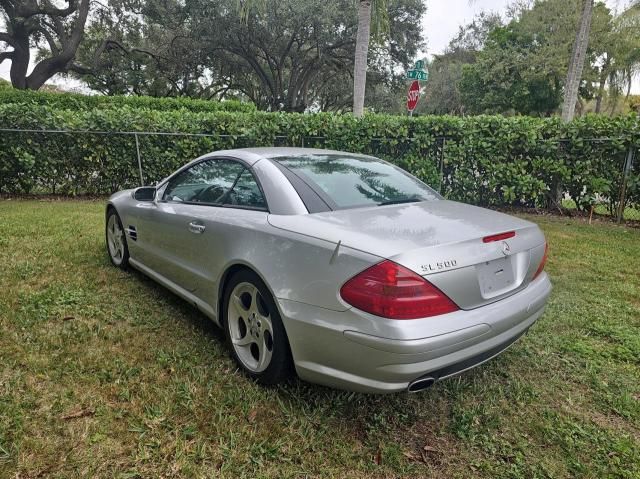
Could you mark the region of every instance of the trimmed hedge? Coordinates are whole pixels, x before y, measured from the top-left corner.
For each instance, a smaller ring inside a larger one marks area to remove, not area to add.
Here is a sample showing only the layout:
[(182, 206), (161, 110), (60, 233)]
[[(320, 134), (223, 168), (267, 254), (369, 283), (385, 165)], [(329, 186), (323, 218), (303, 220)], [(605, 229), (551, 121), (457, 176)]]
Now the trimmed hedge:
[(11, 88), (0, 88), (0, 105), (11, 103), (21, 105), (25, 107), (42, 106), (48, 106), (59, 109), (84, 110), (122, 108), (120, 107), (143, 108), (160, 111), (187, 110), (194, 112), (215, 112), (219, 111), (242, 112), (252, 112), (256, 110), (255, 105), (251, 103), (232, 100), (228, 101), (212, 101), (182, 97), (172, 98), (160, 98), (145, 96), (105, 96), (99, 95), (89, 96), (80, 94), (44, 92), (27, 90), (19, 90)]
[[(371, 115), (359, 120), (350, 115), (249, 112), (223, 112), (163, 111), (125, 107), (76, 111), (39, 105), (0, 104), (0, 128), (108, 131), (114, 134), (80, 133), (30, 133), (0, 132), (0, 193), (36, 192), (105, 194), (139, 184), (134, 135), (119, 135), (114, 132), (170, 132), (211, 134), (215, 137), (199, 137), (139, 135), (145, 183), (153, 183), (191, 159), (209, 151), (238, 147), (274, 145), (313, 146), (373, 154), (394, 162), (442, 191), (447, 197), (482, 205), (544, 206), (558, 184), (584, 209), (596, 199), (609, 199), (612, 210), (616, 208), (624, 159), (630, 146), (640, 147), (640, 125), (637, 116), (611, 118), (588, 116), (565, 125), (557, 119), (490, 116), (464, 117), (431, 116), (410, 118), (401, 116)], [(635, 168), (628, 186), (628, 202), (640, 205), (640, 168)]]

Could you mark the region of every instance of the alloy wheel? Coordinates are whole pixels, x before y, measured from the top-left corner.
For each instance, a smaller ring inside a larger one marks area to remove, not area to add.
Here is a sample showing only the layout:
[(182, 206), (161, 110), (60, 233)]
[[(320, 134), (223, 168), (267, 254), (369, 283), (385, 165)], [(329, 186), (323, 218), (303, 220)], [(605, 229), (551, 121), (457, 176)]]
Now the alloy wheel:
[(229, 300), (227, 323), (232, 346), (238, 358), (247, 369), (253, 373), (259, 373), (265, 370), (270, 364), (273, 352), (273, 325), (271, 316), (267, 305), (256, 286), (247, 282), (241, 282), (232, 290)]
[(124, 239), (124, 231), (120, 226), (118, 218), (116, 214), (111, 214), (108, 220), (107, 227), (107, 241), (110, 257), (116, 265), (120, 265), (123, 260), (125, 252)]

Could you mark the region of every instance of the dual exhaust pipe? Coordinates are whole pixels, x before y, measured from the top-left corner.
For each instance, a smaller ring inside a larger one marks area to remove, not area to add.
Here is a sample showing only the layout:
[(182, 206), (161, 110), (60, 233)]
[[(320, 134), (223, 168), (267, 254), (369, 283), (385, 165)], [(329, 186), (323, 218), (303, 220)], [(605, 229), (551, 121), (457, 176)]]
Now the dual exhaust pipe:
[(428, 376), (417, 379), (410, 383), (407, 389), (409, 393), (416, 393), (424, 390), (432, 386), (436, 382), (436, 378)]

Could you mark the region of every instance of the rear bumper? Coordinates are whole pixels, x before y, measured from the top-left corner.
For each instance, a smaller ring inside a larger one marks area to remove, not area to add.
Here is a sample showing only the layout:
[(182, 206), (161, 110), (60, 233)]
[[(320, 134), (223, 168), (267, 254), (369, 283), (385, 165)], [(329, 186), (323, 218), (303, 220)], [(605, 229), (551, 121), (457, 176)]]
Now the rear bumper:
[(521, 291), (496, 303), (467, 311), (459, 311), (438, 317), (407, 321), (398, 321), (376, 318), (353, 309), (338, 312), (285, 300), (278, 300), (289, 339), (297, 372), (302, 379), (332, 387), (371, 393), (388, 393), (406, 390), (412, 381), (425, 376), (441, 379), (454, 375), (478, 365), (501, 353), (528, 330), (542, 314), (552, 287), (545, 273)]

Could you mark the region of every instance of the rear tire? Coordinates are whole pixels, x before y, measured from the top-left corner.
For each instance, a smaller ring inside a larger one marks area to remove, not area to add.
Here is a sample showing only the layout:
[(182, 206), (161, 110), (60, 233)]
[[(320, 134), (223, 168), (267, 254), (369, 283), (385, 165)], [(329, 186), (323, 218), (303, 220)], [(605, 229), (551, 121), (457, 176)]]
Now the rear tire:
[(273, 385), (282, 383), (291, 377), (293, 369), (291, 355), (287, 336), (276, 305), (267, 287), (257, 274), (248, 270), (243, 270), (234, 274), (229, 280), (224, 291), (222, 313), (224, 332), (233, 356), (240, 367), (250, 378), (263, 385)]
[(115, 266), (126, 271), (129, 263), (129, 251), (123, 226), (119, 216), (114, 208), (110, 208), (107, 214), (105, 233), (107, 252), (109, 256), (111, 263)]

